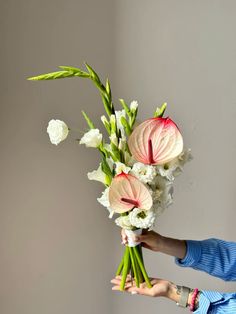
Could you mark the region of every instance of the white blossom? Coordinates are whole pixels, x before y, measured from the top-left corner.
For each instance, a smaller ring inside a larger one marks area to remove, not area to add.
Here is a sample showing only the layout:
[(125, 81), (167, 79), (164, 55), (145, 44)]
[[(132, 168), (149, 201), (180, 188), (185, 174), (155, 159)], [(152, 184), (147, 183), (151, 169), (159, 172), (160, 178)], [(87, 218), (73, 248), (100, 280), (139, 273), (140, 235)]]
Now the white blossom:
[(125, 229), (131, 230), (132, 228), (131, 221), (130, 223), (129, 215), (125, 215), (127, 216), (121, 216), (115, 219), (115, 221), (116, 225), (117, 225), (122, 228)]
[(120, 150), (124, 152), (125, 152), (127, 143), (126, 137), (125, 136), (121, 136), (123, 137), (119, 138), (119, 145), (118, 146), (119, 150)]
[(131, 173), (138, 178), (141, 182), (146, 183), (151, 183), (154, 179), (156, 175), (156, 171), (155, 167), (150, 165), (146, 165), (140, 162), (135, 162), (132, 168)]
[(136, 227), (139, 228), (145, 229), (150, 228), (152, 228), (154, 224), (156, 216), (154, 212), (152, 210), (148, 210), (148, 211), (142, 209), (136, 208), (134, 208), (129, 214), (129, 219), (131, 224)]
[(47, 131), (47, 132), (49, 135), (50, 140), (52, 144), (57, 145), (62, 141), (65, 140), (68, 135), (69, 131), (69, 129), (65, 122), (57, 119), (51, 119), (48, 124)]
[(161, 176), (166, 177), (169, 181), (173, 181), (175, 177), (179, 175), (183, 170), (183, 167), (185, 163), (193, 159), (192, 155), (191, 154), (191, 149), (186, 149), (171, 161), (162, 165), (157, 165), (156, 167), (157, 171)]
[(113, 132), (109, 138), (112, 143), (116, 146), (118, 146), (118, 139), (115, 133), (114, 134)]
[(131, 168), (127, 166), (123, 163), (119, 162), (115, 162), (115, 167), (116, 165), (115, 170), (117, 175), (123, 172), (127, 174), (128, 174), (131, 169)]
[(125, 136), (125, 133), (124, 128), (121, 122), (121, 117), (122, 117), (126, 118), (126, 114), (124, 108), (123, 110), (117, 111), (115, 111), (115, 113), (117, 124), (117, 128), (121, 131), (121, 135), (124, 136)]
[(134, 100), (133, 100), (130, 105), (130, 108), (131, 112), (135, 112), (137, 110), (138, 106), (138, 102)]
[(109, 187), (108, 187), (102, 192), (102, 196), (99, 198), (97, 198), (98, 202), (102, 205), (107, 208), (110, 214), (109, 213), (109, 218), (112, 218), (114, 213), (114, 210), (110, 207), (109, 198)]
[(101, 162), (97, 170), (91, 171), (93, 172), (88, 172), (87, 175), (89, 180), (93, 180), (101, 182), (105, 184), (106, 175), (105, 174), (102, 170), (101, 166)]
[(166, 178), (162, 177), (159, 175), (157, 175), (152, 185), (151, 184), (152, 193), (151, 193), (153, 201), (153, 206), (152, 208), (158, 216), (159, 215), (167, 208), (173, 203), (173, 182), (168, 181)]
[(101, 143), (102, 139), (102, 135), (99, 130), (100, 129), (92, 129), (90, 130), (84, 134), (79, 143), (81, 144), (85, 144), (87, 148), (88, 147), (94, 147), (94, 148), (98, 147)]

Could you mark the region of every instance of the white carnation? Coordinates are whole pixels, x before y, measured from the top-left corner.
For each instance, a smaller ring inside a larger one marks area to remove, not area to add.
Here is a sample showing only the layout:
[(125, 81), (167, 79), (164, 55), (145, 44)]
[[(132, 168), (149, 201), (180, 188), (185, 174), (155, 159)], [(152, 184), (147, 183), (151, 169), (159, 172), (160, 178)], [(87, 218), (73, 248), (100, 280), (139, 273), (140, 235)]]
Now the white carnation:
[(116, 225), (117, 225), (122, 228), (125, 229), (131, 230), (132, 228), (131, 221), (130, 223), (129, 215), (125, 215), (127, 216), (121, 216), (115, 219), (115, 221)]
[(109, 198), (109, 187), (108, 187), (102, 192), (102, 196), (99, 198), (97, 198), (97, 201), (102, 205), (107, 208), (110, 214), (109, 213), (109, 218), (113, 218), (112, 217), (114, 213), (114, 210), (110, 207)]
[(142, 209), (136, 208), (134, 208), (129, 214), (129, 219), (132, 226), (143, 229), (152, 228), (154, 224), (156, 216), (154, 212), (150, 210), (147, 211)]
[(49, 135), (50, 140), (52, 144), (58, 145), (61, 141), (65, 140), (68, 135), (69, 131), (69, 129), (65, 122), (57, 119), (53, 119), (49, 121), (47, 129), (47, 132)]
[(151, 183), (154, 179), (156, 175), (156, 171), (155, 167), (150, 165), (146, 165), (140, 162), (137, 162), (136, 164), (135, 162), (132, 168), (131, 173), (138, 178), (141, 182), (146, 183)]
[(98, 129), (92, 129), (90, 130), (84, 134), (79, 143), (81, 144), (85, 144), (87, 148), (88, 147), (94, 147), (94, 148), (98, 147), (101, 143), (102, 139), (102, 135)]
[(119, 162), (115, 162), (116, 167), (115, 168), (116, 173), (117, 175), (123, 172), (127, 174), (128, 174), (131, 169), (131, 168), (127, 166), (123, 163)]

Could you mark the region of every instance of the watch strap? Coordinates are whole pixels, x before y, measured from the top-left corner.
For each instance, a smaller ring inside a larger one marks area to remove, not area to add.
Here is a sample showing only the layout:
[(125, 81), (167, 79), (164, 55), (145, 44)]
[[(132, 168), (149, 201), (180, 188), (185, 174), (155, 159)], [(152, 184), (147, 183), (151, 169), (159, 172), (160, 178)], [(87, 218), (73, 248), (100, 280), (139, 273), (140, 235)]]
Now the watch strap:
[(178, 306), (186, 308), (188, 304), (188, 297), (190, 292), (190, 288), (183, 286), (181, 286), (181, 293), (179, 302), (177, 304)]

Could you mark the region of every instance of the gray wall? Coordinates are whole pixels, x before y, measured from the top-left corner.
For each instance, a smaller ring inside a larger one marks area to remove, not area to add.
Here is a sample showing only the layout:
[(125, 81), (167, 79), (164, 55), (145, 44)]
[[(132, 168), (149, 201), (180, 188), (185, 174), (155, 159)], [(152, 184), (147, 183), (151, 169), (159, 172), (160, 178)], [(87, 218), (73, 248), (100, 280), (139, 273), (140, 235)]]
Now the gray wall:
[[(114, 313), (186, 313), (167, 300), (135, 296), (111, 291), (110, 280), (113, 276), (123, 249), (120, 245), (119, 230), (107, 216), (107, 212), (95, 201), (103, 189), (100, 185), (87, 180), (86, 173), (96, 167), (99, 160), (99, 155), (75, 143), (74, 139), (81, 134), (74, 132), (69, 139), (57, 147), (50, 144), (45, 130), (49, 119), (56, 118), (65, 120), (71, 128), (84, 130), (85, 124), (81, 116), (81, 109), (85, 109), (100, 127), (99, 117), (103, 112), (99, 96), (92, 84), (86, 80), (72, 79), (50, 82), (28, 82), (25, 77), (53, 70), (59, 65), (81, 66), (84, 59), (94, 66), (104, 79), (108, 75), (111, 80), (115, 101), (121, 97), (129, 101), (136, 99), (141, 104), (139, 119), (145, 119), (152, 114), (155, 106), (165, 101), (169, 104), (167, 112), (178, 124), (182, 131), (186, 146), (192, 148), (194, 160), (186, 166), (185, 171), (176, 181), (174, 205), (165, 212), (157, 223), (156, 230), (165, 235), (179, 238), (198, 239), (216, 237), (228, 240), (235, 240), (235, 184), (236, 170), (234, 160), (236, 150), (235, 137), (236, 130), (235, 57), (236, 53), (235, 32), (236, 22), (235, 15), (236, 1), (220, 1), (158, 0), (145, 2), (140, 0), (62, 1), (9, 0), (0, 2), (1, 68), (0, 139), (1, 143), (0, 168), (1, 183), (0, 196), (0, 314), (17, 314)], [(235, 291), (235, 284), (227, 283), (192, 270), (179, 268), (173, 262), (173, 258), (146, 251), (144, 256), (150, 276), (164, 278), (193, 287), (224, 291)]]

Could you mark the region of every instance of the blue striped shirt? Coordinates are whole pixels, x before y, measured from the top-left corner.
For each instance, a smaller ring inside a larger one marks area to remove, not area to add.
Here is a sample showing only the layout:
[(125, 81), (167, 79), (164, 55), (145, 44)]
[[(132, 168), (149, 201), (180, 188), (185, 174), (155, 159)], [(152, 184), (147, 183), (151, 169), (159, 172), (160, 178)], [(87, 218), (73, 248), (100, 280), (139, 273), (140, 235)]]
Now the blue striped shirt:
[[(190, 267), (196, 270), (202, 271), (226, 281), (236, 281), (236, 242), (229, 242), (218, 239), (212, 238), (202, 241), (190, 240), (186, 240), (187, 248), (186, 256), (182, 259), (175, 258), (176, 264), (183, 267)], [(231, 314), (236, 313), (236, 293), (222, 293), (215, 291), (211, 291), (201, 290), (199, 302), (199, 308), (192, 313), (203, 314)]]

